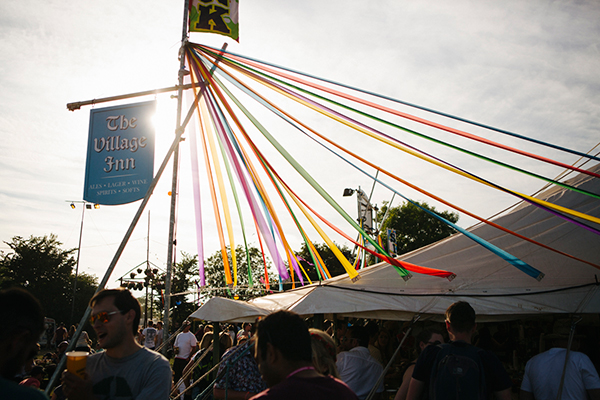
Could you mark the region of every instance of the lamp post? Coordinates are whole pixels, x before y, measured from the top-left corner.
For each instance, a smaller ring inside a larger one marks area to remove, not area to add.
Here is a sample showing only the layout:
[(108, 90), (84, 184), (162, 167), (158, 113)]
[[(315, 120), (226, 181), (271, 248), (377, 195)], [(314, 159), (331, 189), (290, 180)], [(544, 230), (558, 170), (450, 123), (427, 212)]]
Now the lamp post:
[(88, 203), (84, 201), (69, 201), (71, 209), (75, 209), (76, 207), (75, 203), (80, 203), (83, 205), (82, 210), (80, 230), (76, 263), (75, 279), (74, 279), (72, 299), (72, 306), (71, 313), (69, 321), (69, 325), (71, 325), (73, 320), (75, 299), (76, 292), (78, 279), (78, 273), (80, 257), (82, 237), (84, 222), (85, 210), (94, 208), (95, 209), (99, 209), (99, 204), (94, 204)]
[(376, 224), (376, 220), (373, 219), (373, 211), (378, 211), (377, 206), (373, 206), (370, 202), (370, 199), (363, 190), (359, 187), (358, 189), (354, 189), (348, 188), (344, 189), (343, 196), (346, 197), (352, 196), (356, 191), (357, 197), (357, 208), (358, 218), (357, 220), (366, 233), (378, 235), (378, 230)]
[[(359, 186), (358, 189), (345, 188), (343, 194), (344, 197), (348, 197), (356, 193), (357, 197), (357, 205), (358, 221), (361, 227), (367, 235), (373, 235), (377, 238), (379, 234), (376, 222), (376, 218), (373, 218), (373, 210), (376, 214), (378, 210), (377, 206), (372, 205), (370, 201), (370, 196), (367, 196), (365, 192)], [(366, 253), (362, 253), (362, 261), (363, 267), (366, 266), (366, 258), (365, 260)], [(373, 248), (369, 241), (364, 245)], [(355, 245), (353, 252), (357, 250), (358, 246)], [(364, 237), (362, 241), (366, 241)]]

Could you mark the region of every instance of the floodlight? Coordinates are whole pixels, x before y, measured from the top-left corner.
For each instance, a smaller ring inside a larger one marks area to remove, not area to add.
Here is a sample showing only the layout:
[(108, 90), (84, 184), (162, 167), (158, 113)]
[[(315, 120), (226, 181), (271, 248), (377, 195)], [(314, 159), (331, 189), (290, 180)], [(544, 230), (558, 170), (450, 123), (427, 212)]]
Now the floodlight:
[(71, 203), (70, 206), (72, 209), (75, 209), (76, 207), (74, 203)]
[(97, 203), (94, 204), (94, 209), (99, 209), (100, 207), (101, 206)]
[(344, 197), (352, 196), (355, 190), (350, 188), (345, 188), (343, 194)]
[(92, 204), (85, 204), (86, 209), (91, 209), (92, 208)]

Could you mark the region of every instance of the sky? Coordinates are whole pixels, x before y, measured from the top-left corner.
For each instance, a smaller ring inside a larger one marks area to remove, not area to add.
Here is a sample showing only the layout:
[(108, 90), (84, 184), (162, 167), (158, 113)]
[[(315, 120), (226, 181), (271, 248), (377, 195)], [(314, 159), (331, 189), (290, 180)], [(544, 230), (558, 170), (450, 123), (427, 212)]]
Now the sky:
[[(587, 153), (600, 142), (600, 3), (593, 1), (411, 1), (306, 0), (299, 2), (276, 0), (240, 0), (240, 43), (218, 35), (190, 33), (191, 42), (220, 47), (227, 42), (228, 50), (538, 139)], [(12, 238), (55, 234), (66, 249), (77, 248), (82, 217), (80, 203), (74, 211), (69, 202), (82, 201), (90, 106), (70, 113), (65, 104), (170, 86), (177, 84), (178, 56), (182, 33), (183, 1), (113, 0), (94, 2), (24, 0), (0, 3), (0, 248), (5, 253)], [(299, 111), (307, 120), (407, 180), (486, 218), (515, 203), (515, 199), (421, 162), (304, 111)], [(277, 138), (350, 215), (356, 216), (356, 197), (342, 197), (343, 188), (361, 188), (369, 194), (374, 182), (299, 136), (296, 131), (260, 111)], [(106, 286), (118, 287), (117, 279), (146, 261), (149, 246), (149, 262), (163, 269), (166, 262), (171, 179), (172, 169), (169, 165)], [(79, 270), (102, 278), (141, 202), (118, 206), (107, 206), (85, 211)], [(544, 186), (544, 182), (515, 174), (396, 132), (398, 137), (509, 188), (531, 195)], [(188, 139), (181, 144), (177, 253), (197, 254), (189, 143)], [(95, 107), (157, 99), (156, 171), (174, 136), (176, 100), (168, 93), (125, 102), (101, 104)], [(552, 178), (563, 170), (419, 126), (421, 131)], [(353, 231), (260, 138), (256, 139), (305, 200), (353, 237)], [(569, 164), (576, 162), (578, 157), (432, 115), (434, 120)], [(205, 251), (208, 256), (219, 250), (207, 185), (202, 184)], [(396, 183), (388, 182), (409, 198), (430, 203), (443, 211), (446, 207)], [(374, 185), (372, 203), (380, 206), (393, 197), (382, 185)], [(300, 250), (301, 239), (287, 220), (291, 247)], [(425, 112), (394, 104), (394, 108), (425, 117)], [(458, 224), (466, 229), (475, 221), (462, 215)], [(328, 230), (334, 242), (351, 245)], [(255, 234), (249, 236), (250, 243), (258, 247)]]

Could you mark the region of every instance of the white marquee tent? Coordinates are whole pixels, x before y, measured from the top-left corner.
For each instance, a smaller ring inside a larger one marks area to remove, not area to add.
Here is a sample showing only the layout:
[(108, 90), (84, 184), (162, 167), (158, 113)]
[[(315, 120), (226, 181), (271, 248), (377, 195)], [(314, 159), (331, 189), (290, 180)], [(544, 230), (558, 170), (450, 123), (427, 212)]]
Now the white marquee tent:
[[(600, 270), (595, 267), (543, 248), (487, 225), (480, 225), (469, 230), (519, 258), (545, 274), (541, 281), (536, 280), (487, 250), (462, 234), (457, 234), (436, 243), (404, 255), (400, 259), (417, 265), (453, 271), (457, 277), (453, 280), (414, 273), (410, 280), (404, 281), (390, 264), (382, 263), (360, 270), (361, 279), (353, 284), (346, 274), (321, 283), (262, 297), (238, 305), (250, 305), (269, 312), (280, 309), (288, 309), (303, 315), (336, 313), (341, 316), (364, 317), (407, 321), (417, 314), (427, 317), (442, 315), (450, 304), (459, 300), (469, 301), (477, 312), (479, 321), (545, 314), (564, 313), (600, 313), (600, 286), (597, 280)], [(594, 264), (600, 265), (600, 236), (525, 202), (511, 212), (494, 220), (498, 224), (525, 236)], [(600, 200), (561, 187), (553, 187), (537, 197), (592, 216), (600, 217)], [(600, 179), (579, 175), (567, 183), (596, 194), (600, 194)], [(253, 316), (245, 312), (245, 319)], [(237, 312), (229, 310), (227, 316)], [(600, 171), (600, 165), (592, 169)]]
[(254, 322), (256, 317), (268, 315), (270, 311), (247, 303), (247, 302), (220, 297), (214, 297), (209, 300), (197, 310), (189, 316), (189, 318), (208, 321), (231, 322)]

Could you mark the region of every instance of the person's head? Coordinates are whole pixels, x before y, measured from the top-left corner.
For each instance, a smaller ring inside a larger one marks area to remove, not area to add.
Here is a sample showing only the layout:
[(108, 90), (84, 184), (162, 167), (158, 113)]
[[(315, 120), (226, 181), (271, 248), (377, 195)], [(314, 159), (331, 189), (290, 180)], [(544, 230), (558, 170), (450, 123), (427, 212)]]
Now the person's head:
[(13, 288), (0, 291), (0, 320), (3, 324), (3, 329), (0, 330), (0, 376), (10, 379), (24, 366), (27, 360), (31, 359), (37, 354), (38, 348), (37, 341), (44, 329), (44, 315), (39, 301), (27, 291), (19, 288)]
[(204, 333), (213, 332), (213, 326), (209, 324), (204, 327)]
[(97, 333), (99, 345), (106, 349), (117, 346), (122, 343), (126, 337), (134, 338), (137, 334), (141, 312), (140, 304), (127, 289), (118, 288), (120, 289), (104, 289), (94, 295), (89, 304), (92, 309), (90, 321), (92, 326)]
[(66, 341), (62, 341), (57, 347), (57, 353), (58, 355), (62, 355), (66, 350), (68, 346), (68, 342)]
[(380, 329), (376, 321), (372, 320), (370, 320), (364, 325), (366, 330), (367, 330), (369, 337), (369, 344), (374, 344), (377, 340)]
[[(547, 334), (543, 337), (550, 343), (552, 347), (561, 348), (567, 348), (569, 345), (569, 339), (571, 334), (572, 334), (570, 346), (570, 350), (577, 351), (581, 345), (580, 340), (586, 336), (575, 333), (575, 326), (572, 326), (572, 320), (561, 318), (554, 321), (552, 328), (552, 333)], [(571, 332), (572, 328), (574, 332)]]
[(200, 342), (199, 347), (201, 349), (205, 349), (209, 347), (212, 342), (213, 338), (213, 333), (211, 332), (209, 332), (204, 334)]
[(311, 339), (312, 357), (313, 366), (315, 367), (316, 371), (324, 375), (330, 375), (340, 379), (336, 364), (336, 350), (335, 343), (331, 337), (323, 331), (316, 329), (309, 329)]
[(462, 335), (472, 335), (476, 328), (476, 322), (475, 324), (476, 315), (474, 310), (468, 302), (460, 301), (449, 306), (445, 314), (446, 326), (448, 331), (451, 336)]
[(151, 320), (149, 320), (148, 323), (148, 327), (153, 327), (154, 325), (153, 321)]
[(228, 349), (233, 346), (233, 342), (230, 335), (226, 332), (221, 332), (219, 336), (220, 337), (219, 342), (221, 351), (223, 351)]
[(279, 311), (269, 315), (258, 323), (257, 334), (256, 356), (261, 374), (270, 387), (285, 379), (286, 368), (292, 365), (312, 364), (312, 352), (310, 336), (306, 324), (299, 315), (288, 311)]
[(161, 330), (163, 328), (163, 324), (162, 321), (158, 321), (156, 324), (156, 328), (157, 330)]
[(191, 328), (191, 322), (186, 320), (183, 324), (183, 328), (182, 328), (185, 333), (189, 332)]
[(348, 324), (345, 320), (339, 319), (337, 320), (336, 321), (336, 336), (339, 340), (340, 339), (345, 335), (348, 325)]
[(367, 329), (362, 326), (354, 325), (347, 328), (346, 334), (346, 338), (347, 348), (351, 349), (358, 346), (364, 347), (368, 347), (369, 343), (369, 335)]
[(435, 345), (444, 343), (444, 338), (440, 331), (434, 330), (423, 330), (415, 337), (415, 345), (417, 354), (420, 354), (424, 348), (430, 345)]
[(237, 336), (235, 331), (234, 328), (233, 328), (226, 331), (224, 332), (226, 333), (230, 336), (232, 343), (235, 344), (237, 343)]
[(42, 381), (43, 378), (45, 373), (44, 368), (41, 366), (35, 366), (31, 369), (30, 374), (30, 376), (39, 380), (40, 381)]
[(383, 348), (387, 348), (390, 342), (391, 335), (390, 334), (387, 330), (380, 330), (378, 334), (377, 339), (377, 343), (378, 347)]

